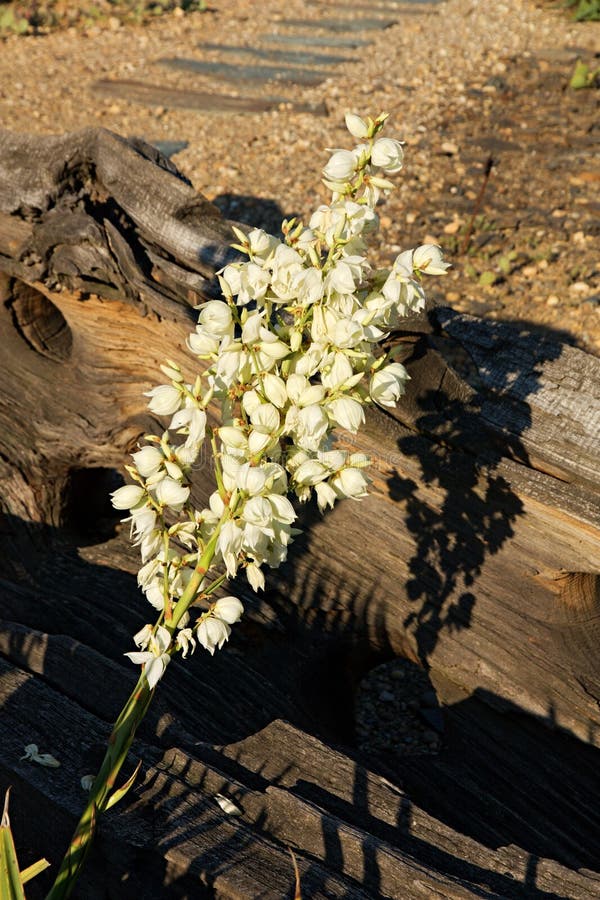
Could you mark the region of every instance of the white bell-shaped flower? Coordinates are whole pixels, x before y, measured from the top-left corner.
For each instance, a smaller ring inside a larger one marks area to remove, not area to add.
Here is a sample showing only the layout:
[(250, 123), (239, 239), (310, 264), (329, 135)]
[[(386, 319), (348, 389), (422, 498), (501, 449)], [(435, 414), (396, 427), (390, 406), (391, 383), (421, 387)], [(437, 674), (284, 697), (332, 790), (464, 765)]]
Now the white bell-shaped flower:
[(239, 562), (238, 558), (242, 547), (243, 533), (242, 529), (236, 522), (229, 520), (224, 523), (221, 527), (217, 545), (226, 567), (228, 577), (234, 577), (236, 573)]
[(294, 482), (299, 485), (315, 485), (328, 477), (330, 473), (327, 467), (322, 463), (315, 459), (308, 459), (298, 467), (294, 472)]
[(296, 513), (290, 501), (285, 496), (277, 494), (269, 494), (267, 498), (272, 510), (273, 518), (279, 522), (285, 524), (292, 524), (296, 518)]
[(132, 455), (135, 466), (140, 475), (146, 478), (155, 474), (161, 467), (165, 460), (164, 454), (160, 448), (153, 445), (147, 445)]
[(263, 402), (261, 398), (256, 390), (251, 389), (244, 393), (242, 399), (242, 407), (247, 416), (250, 416), (255, 408)]
[(168, 652), (171, 642), (171, 636), (168, 630), (163, 626), (158, 626), (146, 645), (148, 649), (143, 651), (124, 653), (134, 664), (143, 665), (146, 678), (150, 689), (154, 688), (162, 676), (170, 659)]
[(322, 299), (324, 292), (324, 287), (322, 270), (313, 267), (309, 267), (297, 273), (294, 277), (292, 286), (295, 294), (298, 305), (307, 307), (318, 302)]
[(319, 404), (312, 404), (299, 410), (295, 430), (296, 441), (299, 447), (305, 450), (312, 451), (318, 451), (324, 438), (327, 434), (329, 427), (329, 420), (326, 413)]
[(218, 275), (221, 290), (224, 296), (230, 298), (238, 294), (241, 286), (240, 266), (236, 264), (230, 264), (223, 269)]
[(182, 402), (182, 394), (175, 386), (169, 385), (160, 385), (145, 393), (144, 396), (152, 398), (148, 404), (148, 408), (157, 415), (170, 415), (176, 412), (179, 408)]
[(277, 248), (271, 262), (272, 268), (272, 274), (271, 289), (274, 295), (281, 300), (289, 301), (294, 299), (294, 291), (293, 286), (295, 277), (303, 268), (303, 262), (302, 258), (298, 252), (292, 248), (284, 244), (280, 244)]
[(294, 373), (302, 375), (309, 378), (313, 376), (318, 370), (323, 360), (327, 353), (328, 348), (326, 342), (314, 341), (305, 352), (297, 355), (294, 361)]
[(266, 498), (261, 496), (256, 496), (251, 498), (245, 503), (242, 514), (243, 521), (247, 523), (255, 525), (266, 532), (272, 533), (274, 514), (272, 506)]
[(260, 358), (266, 357), (271, 360), (281, 360), (290, 354), (290, 347), (278, 339), (277, 336), (262, 326), (260, 333), (261, 340), (259, 346), (260, 354)]
[(243, 322), (241, 338), (243, 344), (254, 347), (260, 340), (261, 329), (264, 324), (264, 318), (262, 313), (255, 312), (247, 316), (246, 320)]
[(332, 356), (326, 367), (322, 370), (321, 379), (323, 385), (330, 390), (334, 390), (340, 387), (353, 376), (354, 370), (347, 356), (341, 352), (335, 352)]
[(332, 509), (338, 496), (338, 495), (328, 482), (323, 481), (315, 485), (315, 490), (317, 497), (318, 508), (323, 512), (329, 505)]
[(263, 573), (259, 566), (255, 563), (248, 563), (245, 569), (247, 580), (255, 592), (259, 590), (264, 590), (265, 586), (265, 578)]
[(231, 309), (227, 303), (219, 300), (213, 300), (204, 304), (201, 308), (199, 316), (199, 325), (204, 332), (212, 336), (220, 337), (231, 336), (233, 329), (233, 322)]
[(114, 508), (124, 510), (131, 509), (143, 500), (146, 494), (143, 487), (136, 485), (125, 485), (111, 493), (111, 501)]
[(147, 506), (132, 510), (130, 519), (131, 523), (131, 535), (136, 537), (136, 541), (145, 536), (150, 534), (155, 528), (157, 521), (157, 514), (155, 510)]
[(254, 458), (265, 452), (271, 446), (276, 442), (276, 438), (271, 433), (255, 430), (252, 429), (248, 437), (248, 451), (251, 457)]
[(172, 419), (169, 427), (173, 430), (179, 430), (188, 434), (188, 440), (185, 444), (198, 444), (204, 441), (205, 437), (207, 419), (205, 411), (195, 406), (190, 406), (176, 412)]
[(180, 510), (188, 499), (190, 492), (190, 488), (183, 485), (178, 481), (171, 477), (166, 477), (157, 484), (154, 490), (155, 495), (158, 502), (161, 506), (166, 506), (176, 511)]
[(345, 182), (351, 179), (355, 172), (356, 166), (356, 159), (353, 152), (344, 149), (340, 149), (333, 152), (333, 153), (323, 170), (323, 174), (327, 180), (335, 182)]
[(363, 406), (356, 400), (346, 397), (342, 397), (332, 401), (327, 406), (328, 411), (333, 420), (339, 425), (351, 433), (356, 433), (365, 420), (365, 416)]
[(157, 556), (143, 565), (138, 571), (137, 580), (138, 585), (144, 590), (155, 578), (162, 569), (162, 560)]
[(352, 468), (343, 468), (331, 481), (332, 486), (336, 491), (340, 498), (346, 498), (359, 499), (367, 494), (368, 481), (366, 477), (360, 469)]
[(281, 410), (285, 406), (288, 401), (288, 397), (285, 382), (281, 377), (273, 373), (267, 373), (263, 376), (262, 383), (262, 388), (268, 400), (276, 407)]
[(445, 275), (447, 270), (451, 264), (444, 262), (442, 250), (438, 245), (432, 244), (425, 244), (420, 246), (414, 251), (413, 258), (413, 267), (420, 272), (430, 275)]
[(352, 269), (344, 260), (339, 260), (334, 267), (330, 269), (325, 278), (324, 287), (329, 297), (333, 291), (342, 294), (353, 294), (356, 286)]
[(375, 372), (371, 379), (369, 390), (370, 395), (374, 402), (382, 406), (393, 407), (405, 391), (405, 382), (409, 380), (409, 376), (404, 366), (400, 363), (393, 363)]
[(196, 647), (196, 641), (194, 638), (192, 629), (188, 627), (178, 630), (175, 640), (176, 646), (182, 650), (182, 657), (186, 658), (191, 649), (192, 654)]
[(265, 296), (269, 288), (271, 279), (271, 274), (260, 265), (253, 262), (249, 262), (242, 265), (240, 272), (240, 279), (241, 283), (236, 302), (238, 306), (244, 306), (253, 301), (261, 301)]
[(261, 229), (253, 229), (247, 236), (250, 252), (254, 257), (258, 257), (265, 261), (275, 250), (280, 243), (277, 238)]
[(159, 611), (163, 610), (165, 605), (164, 598), (164, 591), (162, 579), (155, 579), (148, 584), (144, 589), (145, 594), (148, 601), (153, 607)]
[(219, 338), (212, 336), (201, 330), (197, 330), (189, 335), (187, 339), (187, 345), (192, 353), (203, 359), (214, 358), (218, 352), (219, 348)]
[(336, 473), (346, 465), (348, 461), (348, 453), (342, 450), (330, 450), (319, 453), (318, 457), (321, 462), (329, 468), (330, 472)]
[(280, 425), (280, 416), (278, 411), (274, 405), (270, 403), (263, 403), (256, 407), (253, 411), (250, 417), (251, 424), (255, 430), (268, 435), (273, 435), (278, 429)]
[(243, 613), (244, 609), (243, 605), (239, 599), (233, 596), (228, 596), (218, 599), (213, 608), (213, 615), (221, 619), (225, 622), (230, 625), (239, 621)]
[(379, 138), (374, 143), (371, 155), (371, 160), (372, 164), (383, 169), (388, 174), (394, 174), (400, 171), (402, 167), (404, 153), (402, 145), (399, 141), (389, 138)]
[(249, 462), (239, 466), (235, 479), (235, 484), (238, 489), (252, 496), (261, 494), (265, 488), (267, 481), (267, 474), (264, 468), (257, 466), (253, 466)]
[(220, 618), (209, 616), (201, 621), (196, 630), (196, 635), (199, 643), (214, 656), (215, 649), (221, 649), (230, 636), (231, 630), (228, 624)]
[(145, 624), (143, 628), (134, 635), (133, 638), (135, 645), (143, 650), (147, 647), (153, 634), (153, 626), (150, 624)]
[(248, 444), (246, 435), (241, 427), (231, 425), (233, 426), (222, 426), (218, 431), (219, 437), (225, 448), (240, 450), (245, 450)]

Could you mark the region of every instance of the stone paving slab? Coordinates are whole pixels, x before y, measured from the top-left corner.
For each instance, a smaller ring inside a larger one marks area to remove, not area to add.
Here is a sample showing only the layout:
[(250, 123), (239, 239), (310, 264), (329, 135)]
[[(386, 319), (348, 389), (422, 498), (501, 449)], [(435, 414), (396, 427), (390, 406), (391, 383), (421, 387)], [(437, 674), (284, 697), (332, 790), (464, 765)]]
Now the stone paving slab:
[(279, 25), (289, 27), (301, 27), (311, 29), (325, 30), (342, 33), (347, 32), (359, 32), (373, 30), (382, 30), (397, 24), (397, 19), (362, 18), (349, 20), (337, 19), (322, 19), (316, 20), (294, 19), (283, 19), (278, 22)]
[(333, 10), (342, 12), (353, 12), (359, 10), (363, 10), (371, 12), (375, 14), (403, 12), (408, 8), (412, 6), (424, 6), (437, 5), (445, 0), (387, 0), (370, 4), (352, 4), (341, 2), (337, 0), (306, 0), (307, 5), (323, 7)]
[(205, 50), (216, 51), (228, 55), (236, 55), (255, 57), (270, 61), (288, 63), (299, 65), (331, 65), (354, 61), (351, 57), (297, 50), (286, 50), (240, 46), (226, 46), (214, 43), (198, 43), (197, 48)]
[[(371, 4), (363, 3), (353, 4), (351, 8), (353, 12), (367, 13), (384, 16), (394, 15), (401, 16), (409, 15), (417, 13), (421, 14), (426, 11), (424, 7), (438, 4), (444, 0), (405, 0), (404, 4), (390, 7), (386, 6), (373, 7)], [(324, 11), (338, 13), (347, 12), (347, 7), (332, 3), (325, 6), (321, 0), (308, 0), (308, 5), (313, 7), (317, 6)]]
[(397, 13), (401, 8), (396, 5), (391, 6), (387, 5), (359, 3), (350, 5), (342, 3), (328, 2), (325, 0), (306, 0), (306, 6), (313, 8), (318, 8), (324, 12), (342, 15), (352, 14), (358, 11), (364, 11), (369, 13), (378, 18)]
[(233, 82), (258, 81), (267, 82), (272, 81), (303, 85), (316, 85), (331, 76), (331, 72), (320, 70), (310, 70), (291, 67), (277, 67), (254, 65), (234, 65), (229, 63), (180, 58), (163, 58), (156, 61), (161, 65), (178, 70), (186, 70), (199, 74), (215, 76), (222, 80)]
[(261, 37), (260, 40), (269, 42), (295, 46), (302, 46), (352, 48), (367, 46), (373, 42), (359, 38), (330, 36), (286, 34), (271, 33)]
[(176, 89), (162, 86), (146, 84), (132, 80), (105, 80), (96, 81), (91, 87), (93, 93), (151, 106), (159, 106), (167, 108), (181, 108), (201, 112), (221, 114), (257, 113), (281, 109), (294, 113), (307, 113), (319, 116), (328, 116), (328, 111), (324, 102), (316, 103), (294, 102), (282, 97), (242, 97), (218, 94), (206, 91)]

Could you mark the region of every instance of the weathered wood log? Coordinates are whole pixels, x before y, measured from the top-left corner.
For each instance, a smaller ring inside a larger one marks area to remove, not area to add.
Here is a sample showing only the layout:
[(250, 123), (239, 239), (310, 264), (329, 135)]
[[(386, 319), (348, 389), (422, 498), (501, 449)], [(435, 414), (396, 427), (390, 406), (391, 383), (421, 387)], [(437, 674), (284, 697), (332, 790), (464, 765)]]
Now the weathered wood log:
[[(293, 867), (284, 847), (292, 846), (299, 862), (303, 896), (314, 897), (465, 898), (479, 895), (492, 898), (565, 897), (585, 899), (600, 896), (600, 875), (586, 871), (576, 872), (556, 862), (507, 845), (495, 850), (442, 824), (423, 811), (408, 794), (387, 778), (366, 769), (361, 762), (278, 719), (252, 736), (224, 747), (209, 747), (181, 729), (178, 736), (188, 747), (159, 749), (149, 727), (135, 748), (144, 760), (143, 774), (123, 815), (106, 819), (80, 888), (82, 897), (128, 897), (138, 890), (146, 898), (172, 896), (261, 897), (292, 897)], [(81, 804), (80, 777), (93, 767), (109, 726), (87, 711), (88, 697), (75, 681), (68, 697), (31, 675), (0, 661), (0, 697), (8, 714), (0, 723), (3, 771), (8, 767), (22, 806), (15, 818), (16, 837), (35, 854), (40, 846), (51, 858), (63, 848)], [(32, 733), (46, 740), (62, 766), (49, 771), (17, 759)], [(95, 675), (113, 685), (116, 667), (94, 660)], [(229, 798), (240, 812), (227, 815), (218, 804), (218, 796)], [(44, 649), (65, 660), (69, 648), (53, 648), (49, 638)], [(42, 814), (53, 819), (50, 835)]]
[[(93, 881), (103, 858), (116, 864), (111, 896), (152, 895), (150, 885), (173, 884), (173, 896), (284, 896), (294, 881), (284, 844), (298, 852), (305, 896), (463, 897), (600, 896), (599, 876), (567, 869), (591, 868), (600, 851), (600, 829), (594, 791), (600, 730), (599, 624), (600, 488), (597, 459), (600, 412), (600, 361), (547, 336), (437, 308), (399, 333), (412, 379), (406, 399), (392, 415), (373, 410), (363, 435), (343, 441), (372, 456), (373, 491), (362, 504), (342, 504), (326, 517), (302, 510), (303, 531), (284, 570), (272, 577), (266, 597), (243, 596), (250, 613), (225, 655), (170, 667), (171, 690), (162, 691), (140, 737), (147, 776), (121, 819), (109, 823), (82, 896), (99, 896)], [(105, 497), (142, 433), (157, 428), (141, 396), (155, 382), (158, 363), (168, 356), (190, 370), (185, 344), (195, 305), (214, 293), (213, 273), (229, 258), (229, 227), (157, 151), (100, 130), (57, 138), (36, 138), (0, 132), (0, 353), (1, 604), (0, 653), (12, 663), (0, 680), (5, 712), (0, 750), (1, 778), (17, 779), (26, 812), (38, 804), (59, 822), (50, 855), (60, 852), (80, 803), (74, 784), (88, 770), (133, 676), (121, 657), (144, 614), (134, 580), (138, 562)], [(356, 757), (310, 737), (349, 743), (355, 687), (371, 665), (401, 653), (425, 666), (445, 708), (447, 746), (437, 762), (428, 757), (396, 772), (407, 792), (369, 771)], [(58, 776), (17, 759), (31, 740), (64, 760)], [(232, 822), (207, 795), (224, 789), (241, 801), (245, 816)], [(207, 468), (198, 470), (197, 497), (212, 490)], [(449, 362), (470, 358), (463, 377)], [(132, 881), (142, 859), (147, 880)], [(505, 758), (494, 756), (505, 740)]]

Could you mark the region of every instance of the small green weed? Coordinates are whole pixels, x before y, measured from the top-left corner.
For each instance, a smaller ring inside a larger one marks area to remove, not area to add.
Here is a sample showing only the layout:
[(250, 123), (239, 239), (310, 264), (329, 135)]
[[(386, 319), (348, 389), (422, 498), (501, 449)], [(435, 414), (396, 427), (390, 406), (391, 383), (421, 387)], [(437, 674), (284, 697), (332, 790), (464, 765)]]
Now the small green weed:
[(573, 18), (577, 21), (600, 21), (600, 0), (566, 0), (565, 7), (574, 9)]
[(576, 90), (594, 87), (598, 85), (600, 78), (600, 67), (592, 70), (589, 65), (578, 59), (569, 82), (569, 88)]
[(0, 33), (4, 32), (16, 34), (25, 34), (29, 29), (29, 23), (26, 18), (15, 15), (15, 13), (11, 7), (7, 7), (6, 9), (0, 9)]
[(90, 0), (86, 3), (79, 5), (70, 4), (64, 0), (47, 0), (47, 2), (29, 3), (22, 0), (6, 3), (0, 1), (0, 35), (37, 33), (43, 31), (74, 26), (87, 27), (103, 24), (115, 19), (123, 23), (134, 23), (139, 24), (179, 9), (185, 13), (199, 12), (207, 9), (207, 0)]

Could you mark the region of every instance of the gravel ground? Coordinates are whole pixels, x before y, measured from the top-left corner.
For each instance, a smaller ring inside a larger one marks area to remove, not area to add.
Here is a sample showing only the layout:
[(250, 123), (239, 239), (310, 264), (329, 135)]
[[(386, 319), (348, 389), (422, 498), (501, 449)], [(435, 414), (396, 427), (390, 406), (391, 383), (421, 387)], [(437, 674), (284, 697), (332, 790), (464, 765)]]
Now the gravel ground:
[[(307, 216), (325, 195), (319, 181), (326, 147), (351, 145), (342, 123), (345, 111), (391, 113), (389, 132), (407, 142), (406, 168), (399, 190), (381, 206), (383, 235), (374, 252), (378, 262), (390, 261), (400, 250), (433, 238), (443, 246), (454, 265), (450, 275), (433, 287), (439, 298), (462, 310), (509, 319), (530, 320), (593, 352), (600, 352), (600, 300), (598, 114), (598, 90), (571, 91), (566, 86), (578, 54), (592, 63), (600, 32), (600, 23), (574, 23), (559, 12), (522, 0), (495, 3), (453, 0), (435, 6), (408, 4), (393, 27), (368, 33), (371, 46), (337, 51), (353, 60), (335, 68), (331, 77), (317, 87), (243, 85), (241, 90), (256, 96), (272, 93), (290, 100), (325, 102), (329, 116), (318, 117), (282, 109), (257, 115), (211, 115), (161, 107), (151, 108), (97, 95), (92, 88), (96, 78), (131, 79), (149, 84), (236, 94), (236, 86), (191, 73), (170, 70), (155, 63), (159, 58), (179, 56), (235, 61), (214, 51), (198, 51), (197, 42), (256, 46), (268, 32), (287, 34), (299, 31), (284, 24), (285, 17), (317, 21), (325, 15), (352, 20), (371, 15), (346, 6), (308, 5), (302, 0), (266, 0), (258, 16), (250, 3), (218, 0), (209, 12), (163, 17), (144, 26), (121, 26), (113, 18), (105, 28), (69, 29), (42, 36), (10, 37), (0, 44), (0, 122), (14, 130), (53, 133), (99, 124), (126, 135), (188, 143), (174, 160), (194, 184), (230, 216), (276, 227), (281, 214)], [(463, 246), (490, 155), (495, 162), (466, 254)]]
[[(393, 15), (399, 24), (367, 34), (372, 45), (353, 49), (315, 49), (349, 57), (318, 87), (248, 84), (237, 90), (258, 97), (275, 94), (287, 100), (327, 104), (327, 117), (295, 113), (284, 105), (268, 113), (245, 115), (203, 114), (161, 106), (152, 108), (98, 95), (92, 87), (97, 78), (130, 79), (148, 84), (236, 94), (236, 85), (158, 66), (159, 57), (236, 60), (213, 51), (199, 51), (198, 42), (257, 46), (267, 33), (293, 34), (284, 19), (358, 18), (374, 15), (374, 7), (308, 4), (303, 0), (267, 0), (260, 5), (235, 0), (215, 0), (208, 12), (165, 16), (144, 26), (122, 25), (115, 18), (86, 30), (72, 28), (40, 36), (10, 37), (0, 43), (0, 123), (13, 130), (53, 133), (100, 125), (125, 135), (188, 144), (173, 159), (194, 185), (231, 217), (275, 229), (282, 215), (307, 216), (327, 196), (319, 181), (327, 147), (352, 146), (343, 124), (344, 112), (390, 112), (389, 134), (406, 140), (406, 167), (398, 191), (381, 206), (382, 235), (374, 247), (375, 262), (383, 265), (401, 250), (429, 240), (442, 244), (454, 268), (431, 289), (435, 297), (463, 311), (520, 322), (600, 354), (600, 176), (597, 90), (572, 91), (567, 85), (577, 57), (592, 63), (600, 38), (600, 23), (573, 24), (563, 13), (523, 0), (450, 0), (438, 6), (410, 5)], [(400, 660), (373, 671), (359, 696), (357, 722), (358, 742), (388, 752), (435, 752), (439, 746), (438, 717), (424, 675)], [(492, 160), (488, 184), (484, 173)]]

